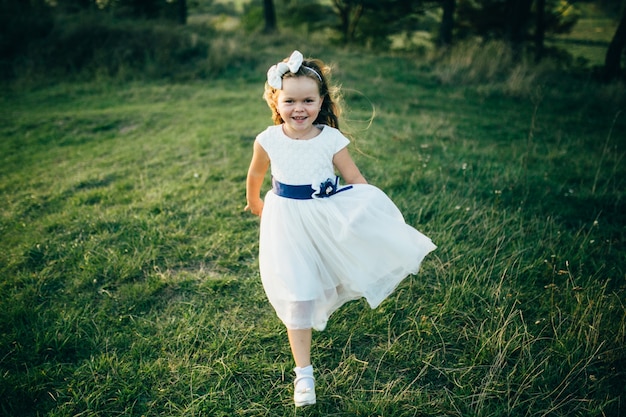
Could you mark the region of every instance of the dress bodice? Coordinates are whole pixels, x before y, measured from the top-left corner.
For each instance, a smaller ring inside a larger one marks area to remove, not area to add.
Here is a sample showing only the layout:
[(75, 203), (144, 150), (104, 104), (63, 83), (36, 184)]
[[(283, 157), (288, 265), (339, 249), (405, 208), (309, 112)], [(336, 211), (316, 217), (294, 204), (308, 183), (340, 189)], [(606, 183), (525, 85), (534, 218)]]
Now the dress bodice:
[(256, 140), (268, 154), (271, 162), (271, 172), (273, 177), (282, 183), (295, 185), (310, 184), (318, 183), (335, 175), (333, 160), (334, 155), (349, 144), (349, 140), (337, 129), (324, 125), (317, 126), (323, 130), (313, 139), (303, 140), (297, 140), (290, 138), (283, 133), (282, 124), (269, 127), (257, 136)]

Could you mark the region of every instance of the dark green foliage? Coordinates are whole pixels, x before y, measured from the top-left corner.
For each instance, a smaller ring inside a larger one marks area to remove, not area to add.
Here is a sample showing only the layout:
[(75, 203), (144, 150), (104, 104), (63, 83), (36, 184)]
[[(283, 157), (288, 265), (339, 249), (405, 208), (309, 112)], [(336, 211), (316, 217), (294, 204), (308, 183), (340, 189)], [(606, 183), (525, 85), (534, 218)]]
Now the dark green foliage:
[(24, 52), (30, 48), (31, 43), (46, 37), (52, 30), (54, 26), (53, 16), (49, 7), (42, 1), (5, 1), (0, 2), (0, 55), (0, 77), (5, 78), (11, 75), (14, 68), (13, 66), (16, 60), (24, 59)]
[[(170, 1), (166, 0), (56, 0), (52, 2), (48, 5), (61, 13), (78, 14), (85, 12), (103, 11), (111, 13), (118, 17), (137, 19), (158, 19), (176, 21), (178, 20), (181, 5), (186, 6), (186, 0), (174, 0)], [(4, 0), (7, 1), (17, 1), (15, 0)]]
[(358, 24), (349, 40), (362, 44), (369, 45), (380, 48), (388, 48), (391, 35), (399, 34), (407, 32), (411, 32), (421, 29), (420, 22), (423, 16), (425, 7), (423, 3), (420, 2), (397, 0), (383, 2), (377, 1), (363, 1), (363, 12)]
[(60, 15), (48, 21), (45, 36), (34, 36), (26, 40), (27, 44), (13, 50), (13, 58), (2, 62), (4, 79), (39, 77), (87, 77), (102, 76), (121, 79), (144, 78), (162, 78), (179, 79), (211, 77), (221, 73), (227, 68), (241, 68), (255, 59), (247, 55), (245, 49), (236, 50), (230, 47), (224, 36), (207, 27), (195, 29), (166, 22), (118, 19), (106, 13), (95, 12), (78, 15)]
[(125, 70), (140, 72), (151, 67), (163, 75), (172, 75), (178, 67), (205, 58), (208, 52), (208, 44), (202, 41), (194, 43), (190, 34), (179, 32), (165, 26), (161, 27), (141, 22), (124, 21), (118, 22), (103, 20), (102, 16), (93, 15), (79, 20), (77, 24), (71, 17), (66, 24), (57, 26), (50, 36), (57, 41), (48, 45), (45, 41), (40, 44), (40, 57), (50, 70), (59, 70), (64, 73), (78, 73), (82, 71), (102, 71), (106, 74), (113, 75)]
[(280, 6), (277, 10), (279, 20), (284, 26), (296, 28), (304, 28), (306, 32), (310, 33), (332, 27), (337, 24), (337, 19), (333, 12), (333, 8), (328, 4), (322, 4), (316, 0), (285, 0), (279, 2)]
[[(493, 39), (510, 39), (512, 30), (516, 25), (520, 27), (522, 37), (516, 41), (530, 40), (535, 29), (535, 15), (538, 11), (531, 7), (535, 3), (522, 0), (458, 0), (456, 28), (460, 38), (476, 35)], [(577, 21), (579, 14), (574, 5), (570, 2), (558, 0), (546, 0), (545, 19), (545, 32), (556, 34), (569, 32)], [(521, 3), (524, 7), (518, 7)]]

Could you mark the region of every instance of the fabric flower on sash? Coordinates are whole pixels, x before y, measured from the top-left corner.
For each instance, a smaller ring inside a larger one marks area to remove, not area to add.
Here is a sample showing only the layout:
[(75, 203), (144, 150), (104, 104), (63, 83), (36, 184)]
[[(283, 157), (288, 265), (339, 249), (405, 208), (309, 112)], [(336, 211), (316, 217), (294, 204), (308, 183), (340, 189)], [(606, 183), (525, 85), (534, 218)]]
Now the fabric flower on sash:
[(353, 188), (351, 185), (339, 188), (339, 178), (337, 175), (334, 180), (329, 178), (319, 184), (317, 187), (315, 182), (310, 186), (314, 189), (313, 198), (324, 198), (329, 197), (340, 192)]

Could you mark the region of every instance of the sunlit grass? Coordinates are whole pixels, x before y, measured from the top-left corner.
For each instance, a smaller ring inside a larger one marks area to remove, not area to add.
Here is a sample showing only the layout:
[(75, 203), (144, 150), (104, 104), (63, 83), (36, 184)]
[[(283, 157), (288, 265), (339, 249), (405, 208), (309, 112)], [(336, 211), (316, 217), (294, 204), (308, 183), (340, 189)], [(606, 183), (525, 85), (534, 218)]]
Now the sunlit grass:
[[(297, 415), (372, 416), (456, 415), (461, 416), (619, 415), (623, 410), (625, 322), (624, 169), (624, 99), (611, 88), (548, 75), (518, 81), (523, 87), (512, 92), (506, 73), (493, 84), (478, 76), (463, 85), (441, 82), (449, 68), (418, 66), (413, 59), (301, 45), (283, 39), (284, 45), (260, 51), (263, 69), (296, 47), (332, 61), (350, 109), (345, 123), (354, 137), (353, 155), (369, 181), (385, 190), (400, 207), (407, 221), (433, 238), (439, 248), (428, 257), (419, 275), (408, 279), (374, 312), (362, 301), (347, 304), (333, 316), (326, 332), (315, 333), (313, 351), (317, 373), (319, 404)], [(258, 220), (243, 212), (245, 177), (254, 136), (271, 121), (261, 97), (264, 70), (257, 77), (232, 74), (224, 79), (173, 84), (155, 82), (62, 84), (23, 91), (8, 89), (0, 101), (0, 274), (1, 411), (6, 415), (291, 416), (292, 361), (284, 330), (265, 299), (257, 272)]]

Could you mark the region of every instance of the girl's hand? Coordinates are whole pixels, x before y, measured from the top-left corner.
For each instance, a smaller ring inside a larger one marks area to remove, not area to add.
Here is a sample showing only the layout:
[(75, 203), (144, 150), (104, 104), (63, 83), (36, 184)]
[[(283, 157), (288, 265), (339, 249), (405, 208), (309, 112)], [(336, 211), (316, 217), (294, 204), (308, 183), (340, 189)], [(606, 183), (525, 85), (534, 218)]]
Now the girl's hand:
[(258, 200), (251, 201), (250, 200), (246, 206), (245, 205), (244, 211), (249, 211), (253, 214), (258, 216), (261, 217), (263, 209), (264, 204), (263, 200), (259, 198)]

